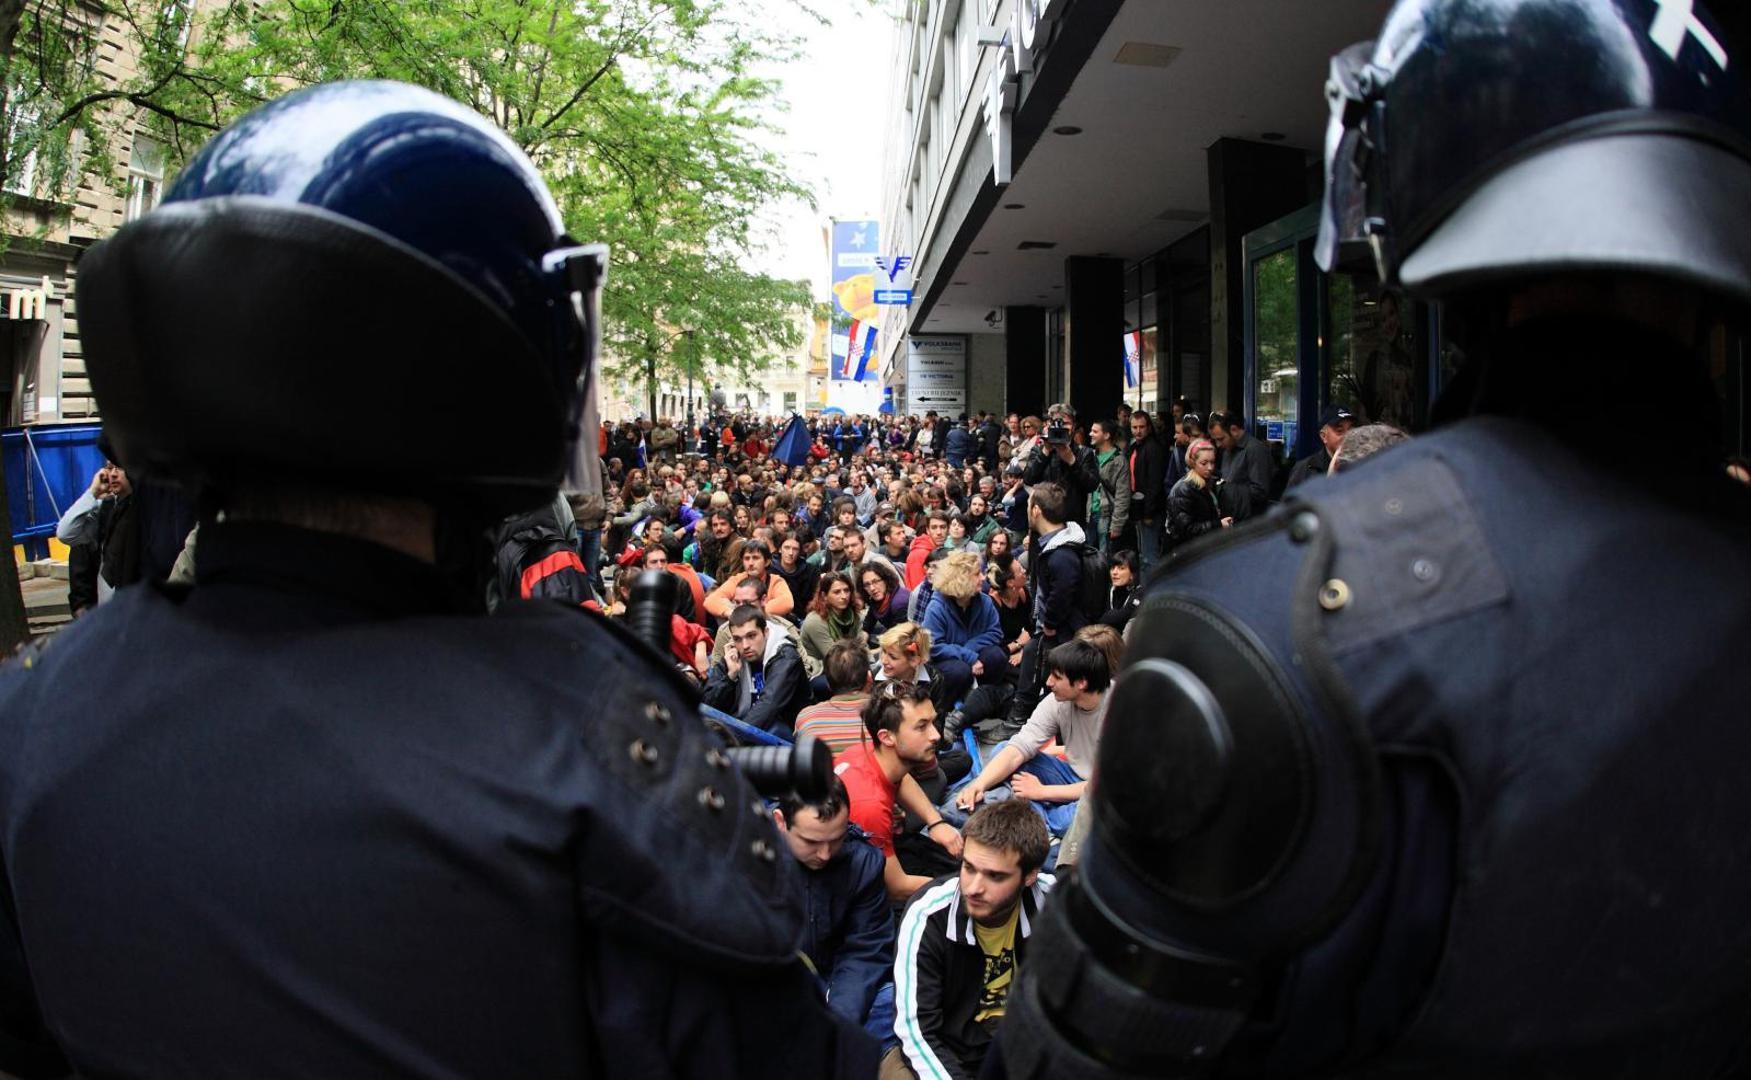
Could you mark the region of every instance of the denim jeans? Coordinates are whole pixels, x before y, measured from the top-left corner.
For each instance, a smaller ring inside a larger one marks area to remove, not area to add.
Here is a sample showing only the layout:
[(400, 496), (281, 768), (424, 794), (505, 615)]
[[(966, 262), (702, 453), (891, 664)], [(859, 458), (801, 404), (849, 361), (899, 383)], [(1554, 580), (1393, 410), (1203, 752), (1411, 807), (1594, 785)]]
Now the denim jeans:
[(1163, 552), (1164, 535), (1162, 520), (1147, 521), (1142, 519), (1137, 519), (1133, 522), (1138, 534), (1139, 573), (1145, 573), (1161, 559)]
[(599, 568), (602, 540), (602, 529), (579, 529), (579, 553), (587, 572), (593, 583), (600, 581)]

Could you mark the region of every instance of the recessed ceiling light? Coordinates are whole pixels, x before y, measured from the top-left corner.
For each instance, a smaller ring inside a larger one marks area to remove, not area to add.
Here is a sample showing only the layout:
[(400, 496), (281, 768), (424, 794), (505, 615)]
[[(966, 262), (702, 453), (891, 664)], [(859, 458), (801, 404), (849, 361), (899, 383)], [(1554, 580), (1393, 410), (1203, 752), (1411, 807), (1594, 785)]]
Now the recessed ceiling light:
[(1271, 131), (1262, 133), (1260, 137), (1263, 141), (1270, 142), (1280, 142), (1284, 141), (1288, 138), (1284, 133)]
[(1007, 203), (1002, 205), (1004, 209), (1013, 210), (1025, 209), (1025, 204), (1017, 203)]
[(1082, 133), (1083, 129), (1080, 127), (1072, 125), (1066, 125), (1053, 128), (1055, 134), (1066, 136), (1074, 136)]
[(1050, 250), (1056, 246), (1056, 242), (1035, 240), (1024, 240), (1018, 244), (1018, 250)]
[(1171, 64), (1182, 50), (1178, 47), (1142, 42), (1126, 42), (1120, 48), (1114, 58), (1116, 64), (1149, 67), (1165, 67)]

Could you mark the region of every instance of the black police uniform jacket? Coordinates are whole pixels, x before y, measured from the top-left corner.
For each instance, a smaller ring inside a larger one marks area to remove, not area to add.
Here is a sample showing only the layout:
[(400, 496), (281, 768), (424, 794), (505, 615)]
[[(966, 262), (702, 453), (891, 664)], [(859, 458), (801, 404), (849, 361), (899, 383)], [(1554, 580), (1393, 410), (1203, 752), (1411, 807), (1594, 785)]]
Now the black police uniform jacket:
[(676, 677), (600, 618), (553, 603), (509, 603), (492, 619), (450, 613), (444, 583), (431, 567), (365, 542), (270, 526), (220, 525), (202, 532), (198, 584), (189, 591), (134, 587), (0, 671), (0, 1070), (47, 1073), (66, 1062), (88, 1077), (457, 1077), (823, 1075), (870, 1067), (874, 1047), (832, 1021), (795, 954), (801, 935), (798, 871), (753, 791), (717, 758)]
[[(1542, 430), (1507, 419), (1474, 419), (1398, 447), (1342, 475), (1297, 490), (1282, 512), (1177, 554), (1130, 627), (1129, 659), (1175, 658), (1195, 667), (1207, 646), (1254, 651), (1298, 713), (1305, 786), (1299, 840), (1237, 901), (1205, 896), (1201, 865), (1168, 863), (1193, 907), (1162, 899), (1158, 917), (1183, 946), (1222, 954), (1272, 940), (1297, 951), (1277, 972), (1269, 1006), (1251, 1016), (1225, 1054), (1244, 1075), (1693, 1077), (1744, 1074), (1751, 995), (1751, 791), (1744, 768), (1751, 755), (1751, 496), (1722, 477), (1676, 478), (1637, 488)], [(1137, 718), (1109, 714), (1103, 746)], [(1161, 740), (1155, 716), (1136, 730)]]

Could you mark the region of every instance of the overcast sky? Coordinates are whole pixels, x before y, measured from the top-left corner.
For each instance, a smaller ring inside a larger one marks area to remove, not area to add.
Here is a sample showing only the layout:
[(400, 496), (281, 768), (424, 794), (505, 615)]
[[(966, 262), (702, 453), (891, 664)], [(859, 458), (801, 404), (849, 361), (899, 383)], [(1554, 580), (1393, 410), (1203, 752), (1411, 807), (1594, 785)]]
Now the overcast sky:
[(781, 4), (767, 5), (776, 17), (781, 11), (807, 39), (805, 57), (776, 71), (788, 110), (776, 121), (785, 130), (778, 146), (794, 174), (809, 181), (817, 193), (818, 206), (786, 205), (775, 217), (776, 236), (757, 268), (781, 277), (812, 281), (816, 299), (826, 298), (827, 259), (821, 229), (828, 218), (878, 218), (882, 184), (882, 151), (893, 23), (889, 17), (860, 3), (837, 0), (820, 5), (832, 14), (833, 24), (824, 28)]

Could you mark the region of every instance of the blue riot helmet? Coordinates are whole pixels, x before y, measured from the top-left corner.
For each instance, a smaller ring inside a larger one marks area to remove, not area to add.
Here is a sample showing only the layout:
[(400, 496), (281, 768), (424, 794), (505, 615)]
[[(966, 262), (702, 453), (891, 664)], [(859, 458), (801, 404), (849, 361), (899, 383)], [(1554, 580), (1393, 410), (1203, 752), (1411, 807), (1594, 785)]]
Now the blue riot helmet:
[(77, 290), (87, 367), (118, 454), (129, 470), (216, 492), (273, 478), (457, 504), (494, 518), (546, 503), (571, 470), (588, 479), (596, 443), (583, 418), (591, 397), (606, 249), (579, 245), (565, 235), (557, 207), (530, 161), (499, 129), (461, 105), (418, 87), (374, 81), (329, 84), (299, 91), (257, 109), (223, 130), (187, 164), (156, 209), (92, 248), (80, 263)]
[(1371, 248), (1382, 280), (1431, 298), (1504, 279), (1552, 273), (1629, 271), (1670, 278), (1738, 299), (1751, 299), (1751, 231), (1741, 224), (1751, 197), (1751, 100), (1718, 24), (1693, 0), (1401, 0), (1388, 15), (1378, 42), (1348, 49), (1333, 60), (1327, 92), (1332, 114), (1325, 147), (1327, 184), (1317, 258), (1330, 271), (1348, 244)]

